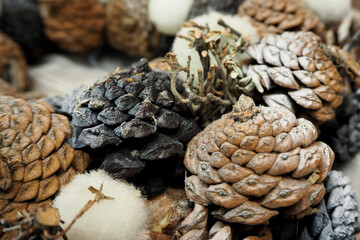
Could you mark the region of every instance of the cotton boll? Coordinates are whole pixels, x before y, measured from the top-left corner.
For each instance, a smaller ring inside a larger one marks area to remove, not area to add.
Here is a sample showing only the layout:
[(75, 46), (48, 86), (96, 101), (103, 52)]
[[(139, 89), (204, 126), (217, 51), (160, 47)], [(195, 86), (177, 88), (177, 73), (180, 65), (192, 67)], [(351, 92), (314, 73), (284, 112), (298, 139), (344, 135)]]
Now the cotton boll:
[(187, 17), (191, 7), (193, 3), (193, 0), (149, 0), (149, 4), (148, 8), (150, 20), (154, 23), (156, 27), (161, 33), (169, 35), (175, 35), (185, 21)]
[(350, 11), (352, 7), (352, 1), (350, 0), (305, 0), (307, 7), (308, 8), (318, 15), (319, 15), (320, 19), (325, 22), (330, 22), (339, 21), (347, 15)]
[[(241, 17), (234, 15), (235, 16), (227, 15), (213, 11), (208, 13), (192, 19), (190, 21), (196, 22), (197, 24), (205, 26), (208, 23), (210, 30), (222, 30), (225, 28), (217, 24), (217, 23), (220, 18), (224, 20), (224, 22), (240, 33), (245, 37), (249, 37), (251, 43), (255, 43), (259, 41), (259, 36), (257, 30), (251, 23), (250, 19), (245, 16)], [(176, 54), (178, 60), (181, 65), (186, 66), (188, 60), (188, 56), (191, 56), (191, 61), (190, 72), (195, 74), (195, 78), (194, 85), (198, 84), (197, 83), (197, 70), (202, 69), (202, 65), (199, 56), (197, 52), (194, 48), (189, 48), (189, 41), (186, 40), (177, 36), (174, 41), (172, 48), (172, 52)], [(191, 28), (182, 27), (178, 33), (178, 35), (188, 36), (188, 33)], [(186, 77), (186, 73), (180, 71), (179, 76), (183, 81)], [(211, 64), (217, 64), (214, 58), (210, 53), (210, 60)]]
[(107, 240), (118, 239), (137, 240), (142, 238), (146, 234), (149, 217), (148, 211), (145, 202), (142, 198), (140, 192), (134, 187), (123, 181), (117, 181), (113, 179), (103, 170), (93, 171), (87, 174), (80, 174), (76, 176), (74, 180), (63, 188), (60, 193), (55, 199), (53, 203), (54, 207), (58, 208), (60, 213), (61, 219), (65, 221), (64, 228), (70, 223), (88, 201), (94, 199), (95, 195), (88, 190), (89, 185), (99, 190), (100, 185), (103, 184), (103, 188), (102, 193), (106, 196), (113, 197), (115, 200), (109, 200), (103, 199), (93, 205), (85, 214), (80, 217), (67, 233), (68, 240), (77, 239), (86, 239)]

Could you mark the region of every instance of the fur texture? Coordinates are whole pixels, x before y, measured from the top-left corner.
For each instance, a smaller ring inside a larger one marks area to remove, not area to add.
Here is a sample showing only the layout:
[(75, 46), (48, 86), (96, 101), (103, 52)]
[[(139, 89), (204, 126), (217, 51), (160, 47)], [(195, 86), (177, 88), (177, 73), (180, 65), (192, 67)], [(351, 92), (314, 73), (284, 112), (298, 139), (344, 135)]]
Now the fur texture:
[(185, 21), (187, 17), (191, 7), (193, 3), (193, 0), (149, 0), (149, 4), (148, 8), (150, 20), (154, 23), (157, 29), (162, 33), (168, 35), (175, 35)]
[(350, 11), (352, 7), (352, 1), (350, 0), (305, 0), (306, 3), (308, 8), (318, 15), (319, 15), (320, 19), (325, 22), (330, 22), (339, 21), (347, 15)]
[[(212, 11), (208, 13), (192, 19), (189, 21), (193, 21), (200, 25), (204, 25), (208, 24), (211, 30), (221, 30), (224, 28), (216, 23), (220, 17), (223, 21), (239, 32), (244, 36), (248, 36), (251, 43), (255, 43), (259, 41), (259, 37), (258, 33), (256, 29), (251, 23), (248, 17), (242, 17), (227, 15), (218, 12)], [(191, 57), (191, 64), (190, 69), (191, 73), (195, 73), (195, 80), (194, 84), (197, 84), (197, 70), (202, 69), (202, 65), (198, 54), (194, 48), (189, 48), (189, 42), (182, 38), (176, 37), (172, 46), (172, 50), (177, 56), (178, 60), (181, 65), (186, 66), (189, 54)], [(182, 27), (178, 34), (188, 36), (188, 33), (191, 28)], [(179, 76), (181, 79), (185, 79), (187, 75), (183, 72), (180, 72)], [(211, 64), (216, 64), (214, 57), (210, 54)], [(243, 56), (246, 58), (246, 55)]]
[(84, 215), (80, 217), (67, 234), (69, 240), (81, 239), (108, 240), (116, 239), (137, 240), (144, 236), (146, 232), (149, 219), (149, 215), (144, 200), (141, 196), (141, 193), (133, 186), (123, 181), (117, 181), (113, 179), (102, 169), (97, 171), (93, 171), (87, 174), (78, 174), (73, 181), (62, 189), (60, 193), (55, 199), (53, 203), (54, 207), (58, 208), (60, 213), (61, 219), (65, 221), (64, 228), (69, 224), (87, 202), (93, 199), (95, 195), (88, 190), (89, 185), (99, 190), (100, 185), (103, 184), (103, 194), (114, 198), (114, 200), (102, 200), (98, 203), (95, 203)]

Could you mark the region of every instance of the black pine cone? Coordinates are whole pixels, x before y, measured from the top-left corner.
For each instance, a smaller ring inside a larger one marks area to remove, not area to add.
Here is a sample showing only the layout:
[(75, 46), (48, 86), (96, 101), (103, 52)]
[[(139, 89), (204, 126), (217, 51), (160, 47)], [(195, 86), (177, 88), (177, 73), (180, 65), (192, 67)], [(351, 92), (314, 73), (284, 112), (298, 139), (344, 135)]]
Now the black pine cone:
[(337, 110), (337, 117), (334, 121), (324, 124), (324, 126), (321, 126), (321, 133), (320, 138), (331, 146), (336, 155), (336, 161), (345, 162), (351, 160), (360, 150), (360, 92), (359, 90), (344, 98), (343, 104)]
[(351, 185), (349, 177), (345, 176), (342, 172), (334, 170), (333, 169), (325, 181), (326, 193), (324, 198), (316, 208), (315, 213), (299, 220), (279, 219), (271, 223), (273, 227), (273, 233), (274, 239), (285, 240), (348, 240), (355, 239), (355, 234), (360, 232), (360, 226), (358, 222), (358, 218), (359, 214), (358, 209), (358, 203), (353, 189)]
[[(165, 163), (156, 167), (168, 172), (168, 175), (176, 176), (178, 172), (184, 171), (183, 167), (178, 164), (184, 153), (186, 144), (200, 129), (192, 116), (187, 117), (184, 106), (177, 102), (171, 92), (169, 75), (163, 72), (150, 69), (147, 59), (141, 59), (128, 70), (119, 73), (115, 73), (97, 81), (90, 87), (81, 86), (64, 97), (49, 100), (58, 111), (70, 115), (73, 133), (69, 143), (75, 148), (82, 148), (89, 147), (93, 149), (99, 149), (106, 150), (107, 154), (101, 157), (103, 162), (101, 167), (118, 178), (128, 178), (140, 172), (147, 166), (155, 166), (154, 161), (174, 162), (164, 169)], [(180, 83), (177, 91), (184, 91)]]

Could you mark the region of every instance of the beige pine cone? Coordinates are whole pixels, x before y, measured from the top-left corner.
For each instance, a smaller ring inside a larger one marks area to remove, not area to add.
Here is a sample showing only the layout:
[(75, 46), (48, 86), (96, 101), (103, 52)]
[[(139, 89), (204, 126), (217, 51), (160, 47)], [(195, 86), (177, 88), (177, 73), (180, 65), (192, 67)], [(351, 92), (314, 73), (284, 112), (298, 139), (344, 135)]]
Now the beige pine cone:
[(28, 209), (35, 209), (39, 206), (47, 202), (59, 189), (63, 185), (71, 181), (76, 171), (83, 172), (87, 167), (90, 160), (88, 155), (84, 152), (72, 149), (65, 141), (71, 134), (70, 124), (66, 117), (55, 113), (53, 108), (43, 100), (31, 101), (27, 101), (17, 98), (5, 96), (0, 96), (0, 217), (12, 222), (17, 219), (17, 211)]
[(97, 0), (69, 0), (43, 1), (39, 0), (41, 9), (41, 13), (45, 27), (44, 31), (47, 37), (55, 43), (60, 48), (66, 51), (73, 52), (85, 52), (93, 49), (99, 46), (103, 41), (103, 36), (105, 24), (105, 10), (103, 5)]
[(131, 56), (143, 56), (149, 58), (153, 57), (158, 47), (160, 34), (156, 29), (153, 23), (149, 20), (148, 13), (148, 0), (109, 0), (107, 5), (106, 22), (106, 30), (109, 43), (115, 49), (125, 52)]
[(281, 33), (285, 31), (312, 31), (319, 35), (325, 30), (325, 25), (320, 20), (318, 16), (311, 11), (306, 9), (304, 2), (296, 0), (246, 0), (243, 4), (239, 6), (238, 15), (242, 16), (246, 15), (252, 19), (253, 23), (258, 29), (261, 36), (277, 33)]
[(226, 222), (233, 222), (248, 225), (266, 224), (270, 218), (278, 214), (278, 208), (289, 207), (287, 212), (292, 215), (308, 210), (310, 206), (317, 204), (322, 199), (325, 190), (322, 182), (330, 170), (334, 159), (334, 152), (324, 142), (315, 142), (318, 133), (314, 125), (309, 121), (301, 118), (297, 119), (294, 114), (287, 110), (282, 108), (256, 107), (252, 99), (242, 95), (234, 106), (234, 110), (208, 125), (204, 130), (191, 140), (186, 151), (184, 162), (186, 167), (193, 175), (186, 178), (185, 183), (187, 196), (193, 201), (203, 205), (215, 204), (221, 207), (211, 213), (214, 217)]
[(274, 107), (282, 106), (294, 111), (294, 101), (297, 106), (307, 110), (310, 115), (320, 123), (331, 120), (335, 118), (335, 108), (341, 105), (343, 98), (342, 94), (344, 90), (344, 86), (343, 79), (334, 63), (328, 58), (321, 46), (321, 41), (319, 37), (311, 32), (285, 32), (280, 35), (270, 35), (263, 38), (259, 44), (251, 46), (247, 49), (248, 54), (254, 59), (256, 63), (248, 66), (245, 71), (247, 75), (258, 79), (262, 85), (266, 90), (263, 97), (267, 104)]
[(4, 80), (0, 78), (0, 96), (3, 95), (15, 97), (23, 98), (25, 97), (14, 88), (14, 87)]
[(12, 85), (18, 90), (22, 91), (27, 89), (29, 87), (28, 66), (24, 55), (19, 45), (6, 35), (0, 31), (0, 78), (2, 78), (8, 82)]

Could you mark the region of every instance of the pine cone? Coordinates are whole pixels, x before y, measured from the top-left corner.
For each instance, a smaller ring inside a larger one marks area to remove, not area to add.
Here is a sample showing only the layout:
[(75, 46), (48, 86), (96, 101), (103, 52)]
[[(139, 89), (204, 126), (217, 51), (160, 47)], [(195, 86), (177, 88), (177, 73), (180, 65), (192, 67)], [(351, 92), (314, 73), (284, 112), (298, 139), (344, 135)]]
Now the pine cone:
[(192, 139), (188, 146), (184, 161), (186, 167), (193, 175), (186, 178), (185, 183), (187, 195), (192, 201), (205, 205), (214, 204), (223, 207), (211, 212), (214, 217), (224, 221), (252, 225), (265, 224), (272, 217), (278, 214), (278, 208), (291, 207), (286, 211), (292, 215), (299, 214), (308, 210), (311, 206), (320, 202), (325, 191), (323, 184), (321, 183), (331, 169), (334, 158), (334, 154), (330, 148), (322, 142), (314, 142), (318, 135), (316, 128), (310, 121), (301, 118), (297, 119), (293, 113), (282, 108), (256, 107), (252, 99), (242, 95), (234, 107), (233, 111), (207, 126), (205, 130)]
[[(142, 179), (151, 189), (155, 184), (163, 185), (166, 181), (162, 183), (156, 180), (160, 175), (165, 175), (170, 178), (180, 176), (183, 183), (183, 163), (184, 146), (199, 130), (193, 117), (187, 118), (184, 106), (177, 103), (170, 89), (170, 77), (164, 72), (151, 70), (146, 59), (142, 59), (129, 70), (112, 74), (98, 81), (91, 88), (75, 89), (73, 94), (68, 95), (61, 106), (61, 111), (67, 112), (72, 118), (71, 124), (73, 129), (73, 135), (71, 139), (72, 146), (76, 148), (90, 147), (96, 149), (105, 147), (110, 151), (104, 156), (99, 157), (103, 160), (102, 167), (116, 178), (128, 178), (135, 175), (143, 170), (146, 176)], [(183, 91), (179, 83), (179, 92)], [(154, 182), (149, 181), (154, 177)], [(150, 167), (145, 170), (145, 166)]]
[(352, 160), (355, 156), (360, 150), (360, 127), (358, 123), (360, 122), (360, 90), (355, 92), (344, 98), (344, 102), (342, 104), (337, 110), (337, 116), (334, 120), (320, 126), (321, 136), (320, 134), (320, 139), (325, 142), (331, 146), (335, 153), (337, 162), (346, 162)]
[(160, 34), (156, 29), (153, 23), (149, 20), (148, 13), (148, 0), (108, 0), (106, 19), (107, 23), (107, 37), (110, 45), (117, 50), (123, 51), (132, 56), (143, 56), (151, 59), (157, 53), (160, 42)]
[(11, 38), (0, 32), (0, 54), (1, 58), (0, 65), (0, 77), (11, 83), (16, 89), (21, 91), (26, 90), (29, 86), (29, 79), (27, 74), (28, 68), (27, 62), (21, 49), (18, 44), (14, 42)]
[(0, 78), (0, 95), (12, 96), (15, 97), (24, 98), (24, 96), (20, 93), (12, 86), (7, 82)]
[(49, 205), (44, 205), (33, 209), (29, 211), (23, 211), (19, 212), (19, 219), (15, 222), (8, 222), (3, 219), (0, 224), (0, 228), (7, 230), (1, 237), (1, 230), (0, 232), (1, 240), (18, 239), (50, 239), (46, 237), (50, 234), (54, 236), (62, 232), (60, 225), (61, 221), (59, 212), (57, 208), (54, 208)]
[(40, 3), (42, 17), (45, 27), (44, 31), (48, 38), (56, 44), (61, 49), (71, 52), (85, 52), (95, 48), (102, 44), (103, 38), (103, 34), (105, 23), (105, 10), (102, 4), (96, 0), (59, 0), (61, 1), (47, 2)]
[(320, 35), (324, 30), (325, 26), (320, 20), (318, 16), (311, 11), (306, 9), (304, 2), (295, 0), (279, 0), (275, 1), (261, 0), (247, 0), (238, 8), (238, 15), (242, 16), (244, 15), (252, 18), (253, 23), (259, 30), (261, 36), (277, 33), (281, 33), (285, 31), (312, 31)]
[[(355, 239), (355, 234), (360, 232), (360, 226), (358, 222), (358, 203), (349, 178), (339, 171), (331, 171), (329, 175), (324, 182), (326, 190), (325, 198), (316, 207), (317, 211), (310, 215), (300, 220), (281, 219), (281, 221), (276, 221), (272, 222), (274, 237), (280, 240), (320, 240), (324, 239), (335, 240)], [(298, 231), (294, 231), (297, 227)], [(296, 234), (298, 232), (298, 237)]]
[(0, 30), (9, 36), (20, 45), (26, 56), (29, 62), (36, 61), (48, 51), (51, 47), (50, 43), (43, 32), (44, 28), (40, 14), (39, 7), (35, 1), (21, 0), (2, 0), (0, 3), (1, 14), (0, 15)]
[(272, 235), (269, 227), (264, 226), (257, 226), (246, 229), (247, 228), (241, 228), (241, 225), (238, 224), (228, 225), (220, 221), (215, 222), (208, 231), (207, 227), (209, 222), (211, 222), (210, 217), (212, 217), (208, 215), (208, 209), (204, 206), (195, 203), (194, 209), (181, 223), (176, 233), (173, 237), (173, 239), (177, 239), (184, 240), (191, 239), (208, 240), (206, 239), (217, 240), (232, 239), (236, 240), (240, 239), (245, 240), (272, 240)]
[(267, 91), (263, 97), (267, 105), (276, 107), (281, 106), (293, 110), (293, 102), (294, 102), (320, 123), (331, 120), (335, 118), (335, 112), (334, 108), (339, 107), (343, 100), (341, 93), (344, 91), (343, 79), (335, 65), (327, 56), (322, 49), (320, 38), (313, 33), (309, 32), (286, 32), (280, 35), (271, 35), (263, 38), (260, 44), (250, 46), (247, 51), (252, 58), (256, 60), (257, 65), (249, 65), (246, 74), (259, 80), (261, 84)]
[(75, 170), (81, 172), (85, 170), (89, 162), (89, 156), (81, 151), (72, 149), (65, 141), (71, 134), (70, 125), (66, 117), (55, 113), (52, 107), (44, 101), (40, 100), (27, 102), (21, 99), (5, 96), (0, 96), (0, 137), (1, 141), (0, 150), (0, 212), (1, 218), (12, 221), (17, 219), (17, 211), (27, 209), (31, 209), (45, 202), (57, 192), (61, 186), (70, 181), (75, 174)]

